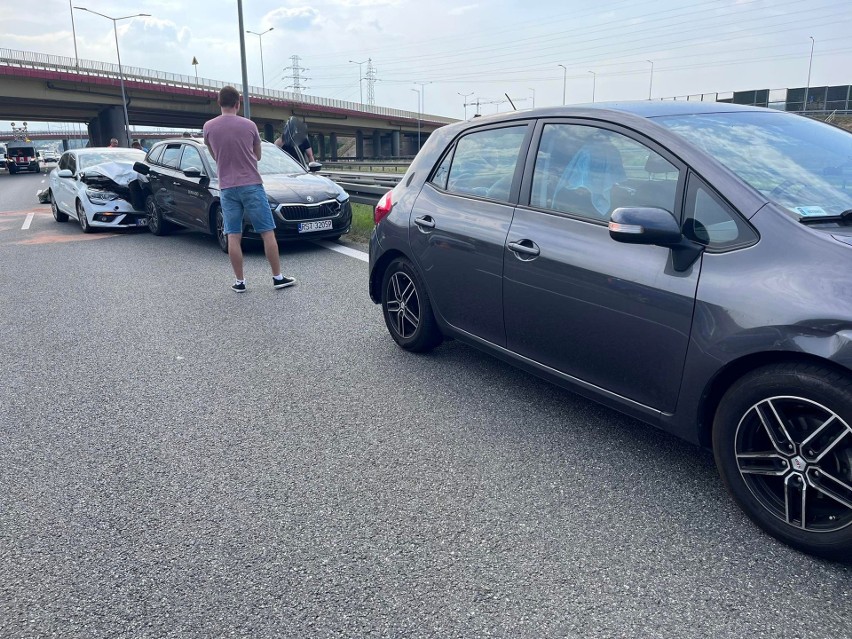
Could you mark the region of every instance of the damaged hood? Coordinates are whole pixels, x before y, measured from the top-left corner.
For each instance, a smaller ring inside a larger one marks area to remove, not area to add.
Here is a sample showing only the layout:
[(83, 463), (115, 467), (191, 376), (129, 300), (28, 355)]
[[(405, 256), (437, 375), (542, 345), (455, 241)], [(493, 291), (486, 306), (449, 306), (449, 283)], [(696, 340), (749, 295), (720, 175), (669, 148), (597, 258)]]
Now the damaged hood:
[(121, 198), (131, 203), (136, 209), (144, 210), (144, 201), (140, 200), (141, 190), (138, 181), (141, 175), (132, 169), (133, 162), (118, 162), (110, 161), (87, 167), (80, 172), (79, 176), (81, 181), (92, 188), (114, 193)]

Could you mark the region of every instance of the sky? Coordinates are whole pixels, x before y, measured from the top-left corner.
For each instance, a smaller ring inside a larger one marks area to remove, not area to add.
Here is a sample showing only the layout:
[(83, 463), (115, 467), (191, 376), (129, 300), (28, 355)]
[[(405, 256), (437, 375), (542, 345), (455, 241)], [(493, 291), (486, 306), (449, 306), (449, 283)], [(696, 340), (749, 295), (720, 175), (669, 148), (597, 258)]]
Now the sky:
[[(293, 85), (294, 55), (307, 94), (356, 102), (368, 96), (367, 59), (375, 68), (375, 105), (458, 118), (469, 117), (478, 109), (484, 114), (512, 109), (505, 97), (507, 93), (518, 109), (563, 104), (577, 103), (684, 96), (688, 94), (805, 86), (811, 66), (810, 87), (852, 83), (851, 0), (582, 0), (456, 0), (242, 0), (245, 29), (266, 35), (245, 34), (249, 84), (284, 90)], [(117, 18), (142, 12), (151, 16), (118, 22), (121, 64), (229, 82), (242, 87), (237, 0), (78, 0), (73, 3)], [(0, 40), (4, 48), (75, 57), (70, 0), (40, 0), (34, 3), (0, 0)], [(81, 59), (117, 62), (112, 21), (90, 13), (74, 10), (77, 54)]]

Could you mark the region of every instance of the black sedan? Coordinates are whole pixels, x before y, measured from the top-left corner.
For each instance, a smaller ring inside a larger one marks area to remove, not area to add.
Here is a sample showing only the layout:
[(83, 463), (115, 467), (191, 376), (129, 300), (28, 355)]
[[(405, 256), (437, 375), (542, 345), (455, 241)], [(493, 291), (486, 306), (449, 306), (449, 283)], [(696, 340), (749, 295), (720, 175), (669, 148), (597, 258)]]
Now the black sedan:
[[(723, 482), (744, 511), (764, 530), (797, 548), (829, 558), (852, 559), (852, 134), (795, 114), (732, 105), (684, 102), (642, 102), (509, 113), (446, 126), (433, 133), (398, 186), (378, 203), (370, 246), (370, 296), (382, 306), (389, 333), (404, 350), (427, 351), (449, 336), (462, 340), (527, 370), (713, 450)], [(634, 451), (610, 451), (616, 458)]]
[[(137, 162), (133, 169), (144, 176), (144, 186), (147, 190), (146, 205), (149, 230), (156, 235), (165, 235), (177, 226), (212, 234), (223, 251), (227, 251), (227, 238), (224, 234), (216, 163), (203, 141), (189, 137), (159, 142), (152, 147), (143, 162)], [(351, 223), (351, 208), (348, 194), (334, 182), (315, 173), (317, 166), (308, 171), (273, 144), (263, 143), (262, 158), (258, 165), (276, 224), (275, 235), (278, 240), (301, 239), (336, 239), (349, 231)], [(243, 237), (259, 238), (246, 219)]]

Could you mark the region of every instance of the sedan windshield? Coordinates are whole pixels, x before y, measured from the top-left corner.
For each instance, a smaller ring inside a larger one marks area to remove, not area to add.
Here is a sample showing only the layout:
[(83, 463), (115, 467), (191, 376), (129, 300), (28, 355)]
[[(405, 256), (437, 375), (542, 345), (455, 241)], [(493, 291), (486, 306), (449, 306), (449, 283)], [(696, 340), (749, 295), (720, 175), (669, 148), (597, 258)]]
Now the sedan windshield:
[[(262, 143), (262, 148), (261, 159), (258, 163), (258, 170), (261, 175), (288, 174), (295, 174), (306, 173), (305, 169), (288, 154), (273, 144), (269, 143)], [(210, 164), (214, 175), (218, 175), (218, 168), (215, 161), (208, 149), (204, 146), (204, 151), (205, 157)]]
[(144, 153), (137, 150), (129, 149), (125, 151), (97, 152), (78, 153), (78, 170), (88, 168), (95, 165), (110, 162), (134, 162), (144, 160)]
[(654, 119), (708, 153), (769, 199), (800, 217), (837, 215), (852, 207), (852, 133), (802, 116), (768, 111), (762, 112), (719, 113), (659, 117)]

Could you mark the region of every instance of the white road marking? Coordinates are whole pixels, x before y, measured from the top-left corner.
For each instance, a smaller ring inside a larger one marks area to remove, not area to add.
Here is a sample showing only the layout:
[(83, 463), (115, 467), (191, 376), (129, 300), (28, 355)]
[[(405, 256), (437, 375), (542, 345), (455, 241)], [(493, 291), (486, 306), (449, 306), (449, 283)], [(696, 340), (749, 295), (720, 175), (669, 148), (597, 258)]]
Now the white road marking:
[(319, 240), (315, 243), (324, 248), (358, 259), (364, 262), (369, 262), (369, 254), (349, 247), (325, 241)]
[(27, 230), (31, 227), (30, 226), (35, 213), (32, 212), (28, 214), (22, 227), (21, 226), (22, 230)]
[(47, 180), (43, 179), (41, 181), (42, 184), (46, 182), (45, 181)]

